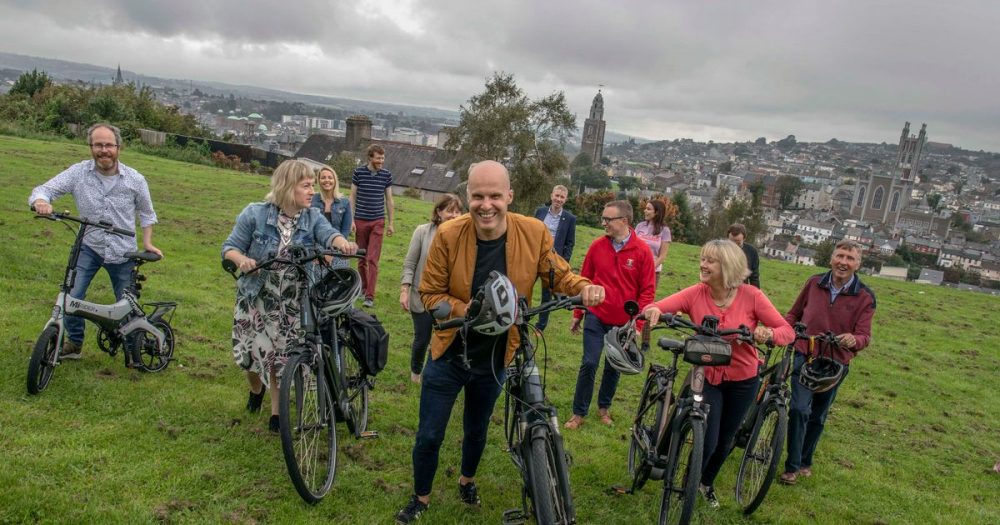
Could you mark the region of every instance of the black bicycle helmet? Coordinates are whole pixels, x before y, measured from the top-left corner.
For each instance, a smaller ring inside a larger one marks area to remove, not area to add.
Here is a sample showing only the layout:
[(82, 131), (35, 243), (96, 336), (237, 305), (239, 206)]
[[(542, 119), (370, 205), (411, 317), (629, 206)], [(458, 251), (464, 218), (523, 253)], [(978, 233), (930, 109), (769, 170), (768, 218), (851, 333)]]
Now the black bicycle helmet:
[(636, 345), (634, 328), (630, 325), (620, 327), (612, 327), (604, 337), (605, 351), (608, 364), (621, 373), (627, 375), (635, 375), (642, 371), (644, 364), (644, 357)]
[(517, 291), (508, 277), (496, 271), (491, 271), (481, 291), (481, 306), (478, 312), (469, 325), (472, 330), (485, 335), (495, 336), (506, 332), (515, 322), (517, 315)]
[(318, 306), (319, 311), (326, 317), (336, 317), (348, 309), (361, 296), (361, 279), (356, 269), (342, 267), (330, 269), (311, 290), (312, 297)]
[(801, 385), (816, 393), (820, 393), (828, 391), (837, 385), (843, 376), (844, 370), (844, 365), (828, 357), (818, 357), (806, 363), (802, 368), (800, 374), (799, 381)]

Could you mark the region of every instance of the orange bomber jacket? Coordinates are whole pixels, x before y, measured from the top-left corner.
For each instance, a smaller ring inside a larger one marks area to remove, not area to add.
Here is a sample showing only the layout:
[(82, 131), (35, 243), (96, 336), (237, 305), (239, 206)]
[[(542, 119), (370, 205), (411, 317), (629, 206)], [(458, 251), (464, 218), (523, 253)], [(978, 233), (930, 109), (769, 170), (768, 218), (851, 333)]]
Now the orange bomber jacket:
[[(431, 244), (419, 289), (421, 299), (428, 311), (444, 300), (451, 304), (451, 317), (463, 317), (471, 298), (471, 289), (477, 252), (476, 236), (473, 218), (467, 213), (459, 217), (441, 224)], [(556, 272), (553, 286), (555, 292), (567, 295), (578, 295), (591, 281), (573, 273), (568, 263), (552, 250), (553, 238), (542, 222), (534, 218), (509, 212), (505, 215), (507, 223), (506, 255), (507, 275), (521, 296), (527, 297), (530, 304), (534, 282), (540, 277), (544, 286), (548, 287), (550, 264)], [(431, 344), (431, 355), (435, 360), (441, 357), (457, 336), (458, 328), (433, 332)], [(509, 363), (519, 343), (519, 334), (513, 329), (509, 332), (505, 363)]]

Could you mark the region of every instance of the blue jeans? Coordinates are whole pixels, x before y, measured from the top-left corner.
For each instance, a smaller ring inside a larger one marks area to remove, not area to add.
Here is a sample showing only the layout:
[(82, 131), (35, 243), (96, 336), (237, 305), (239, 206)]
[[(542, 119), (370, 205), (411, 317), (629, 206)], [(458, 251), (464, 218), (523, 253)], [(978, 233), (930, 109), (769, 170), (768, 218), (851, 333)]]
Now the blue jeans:
[[(76, 276), (70, 292), (70, 296), (77, 299), (85, 299), (87, 291), (92, 280), (100, 268), (104, 268), (109, 274), (116, 300), (122, 299), (125, 289), (131, 284), (131, 274), (134, 264), (131, 260), (116, 264), (105, 263), (102, 257), (85, 244), (80, 251), (76, 267)], [(64, 322), (69, 340), (79, 345), (83, 344), (85, 329), (85, 319), (76, 316), (67, 315)]]
[(815, 393), (799, 384), (800, 371), (806, 360), (806, 356), (797, 352), (794, 357), (793, 372), (791, 379), (792, 393), (790, 405), (787, 441), (787, 454), (785, 464), (785, 472), (796, 472), (801, 468), (811, 468), (813, 456), (824, 428), (826, 419), (840, 386), (848, 374), (848, 366), (844, 366), (844, 373), (839, 383), (832, 389), (822, 393)]
[(731, 444), (748, 409), (752, 404), (759, 389), (760, 378), (755, 376), (749, 379), (738, 381), (725, 381), (716, 386), (705, 382), (703, 389), (704, 401), (709, 404), (709, 409), (704, 442), (701, 484), (712, 486), (714, 481), (730, 452)]
[[(573, 405), (573, 414), (583, 417), (587, 415), (593, 394), (596, 377), (596, 372), (603, 352), (604, 336), (614, 325), (604, 324), (593, 314), (589, 312), (585, 315), (583, 337), (583, 354), (577, 380)], [(605, 359), (601, 385), (598, 395), (598, 407), (602, 409), (610, 409), (620, 376), (619, 372), (609, 365)]]
[(421, 497), (430, 494), (439, 459), (439, 452), (454, 404), (461, 389), (465, 389), (461, 470), (462, 476), (474, 477), (486, 445), (487, 433), (491, 416), (505, 377), (504, 370), (499, 373), (500, 385), (493, 375), (477, 375), (453, 365), (443, 357), (428, 362), (424, 368), (421, 389), (418, 430), (412, 455), (414, 478), (414, 492)]

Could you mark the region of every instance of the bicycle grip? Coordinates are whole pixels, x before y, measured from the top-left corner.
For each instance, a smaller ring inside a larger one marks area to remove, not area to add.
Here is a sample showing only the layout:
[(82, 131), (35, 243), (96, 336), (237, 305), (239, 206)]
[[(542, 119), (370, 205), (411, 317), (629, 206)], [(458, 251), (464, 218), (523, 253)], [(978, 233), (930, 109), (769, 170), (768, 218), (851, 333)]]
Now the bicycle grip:
[(115, 227), (111, 227), (111, 231), (112, 231), (117, 234), (126, 236), (131, 237), (135, 237), (135, 231), (132, 231), (119, 228)]
[(459, 317), (446, 321), (439, 322), (435, 325), (435, 329), (439, 330), (443, 330), (448, 329), (459, 327), (465, 322), (464, 318)]

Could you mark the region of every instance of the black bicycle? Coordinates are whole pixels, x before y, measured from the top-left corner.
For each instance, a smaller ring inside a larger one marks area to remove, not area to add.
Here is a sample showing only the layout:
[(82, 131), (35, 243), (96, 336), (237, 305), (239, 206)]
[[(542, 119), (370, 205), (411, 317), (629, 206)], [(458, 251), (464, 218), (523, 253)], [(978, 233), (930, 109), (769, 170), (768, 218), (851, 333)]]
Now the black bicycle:
[[(505, 511), (503, 518), (503, 524), (524, 523), (531, 515), (539, 525), (555, 524), (560, 525), (576, 523), (568, 470), (570, 459), (564, 448), (556, 408), (549, 403), (545, 395), (544, 371), (540, 371), (535, 360), (536, 348), (529, 338), (534, 329), (529, 321), (541, 313), (582, 307), (582, 297), (559, 297), (529, 310), (525, 298), (519, 296), (517, 314), (513, 323), (520, 336), (520, 343), (511, 362), (506, 369), (504, 412), (504, 424), (508, 450), (515, 465), (522, 475), (522, 508)], [(438, 323), (436, 329), (459, 328), (466, 331), (470, 322), (476, 315), (471, 307), (465, 318), (458, 318)]]
[(138, 270), (143, 263), (161, 260), (161, 256), (152, 252), (128, 252), (123, 256), (133, 263), (129, 283), (119, 300), (112, 304), (99, 304), (71, 297), (70, 292), (76, 278), (78, 261), (84, 238), (89, 231), (100, 230), (127, 237), (134, 237), (136, 232), (115, 227), (109, 222), (98, 222), (64, 213), (53, 213), (37, 217), (59, 222), (74, 230), (66, 221), (78, 223), (63, 279), (50, 317), (36, 343), (29, 361), (27, 375), (27, 389), (30, 394), (38, 394), (47, 387), (55, 368), (59, 363), (66, 334), (65, 321), (66, 315), (75, 315), (90, 321), (99, 327), (97, 339), (99, 348), (113, 357), (124, 348), (126, 366), (145, 372), (159, 372), (166, 368), (172, 358), (175, 341), (170, 321), (177, 306), (176, 302), (139, 303), (140, 293), (145, 277)]
[[(377, 437), (377, 433), (367, 430), (368, 408), (368, 391), (372, 385), (371, 378), (367, 377), (358, 355), (349, 342), (347, 313), (361, 294), (359, 273), (352, 268), (329, 269), (324, 279), (326, 288), (322, 294), (311, 280), (309, 263), (323, 264), (327, 257), (360, 258), (365, 255), (363, 250), (352, 256), (338, 251), (290, 246), (287, 257), (264, 260), (244, 275), (279, 265), (294, 270), (300, 307), (301, 336), (288, 351), (288, 359), (281, 376), (279, 400), (279, 423), (283, 454), (290, 477), (299, 495), (308, 503), (318, 503), (328, 492), (335, 481), (337, 457), (336, 421), (342, 421), (356, 438)], [(223, 267), (236, 277), (236, 264), (224, 259)]]
[[(794, 342), (784, 347), (779, 359), (774, 345), (769, 342), (757, 346), (764, 356), (764, 365), (759, 373), (762, 380), (754, 404), (749, 408), (735, 437), (733, 447), (745, 448), (738, 472), (735, 490), (736, 499), (746, 515), (752, 514), (764, 500), (776, 473), (784, 445), (787, 428), (789, 402), (791, 394), (788, 382), (791, 373), (795, 347)], [(805, 338), (805, 324), (795, 323), (796, 340)]]
[[(648, 351), (651, 331), (663, 328), (687, 330), (695, 334), (682, 341), (661, 337), (656, 345), (674, 354), (669, 367), (651, 363), (633, 423), (628, 462), (632, 483), (631, 492), (638, 490), (650, 479), (664, 482), (658, 524), (689, 523), (692, 516), (701, 475), (706, 423), (710, 405), (703, 400), (704, 367), (727, 365), (731, 356), (730, 342), (722, 338), (732, 336), (743, 341), (752, 341), (751, 331), (745, 325), (737, 329), (719, 330), (717, 317), (705, 316), (700, 326), (683, 318), (665, 313), (659, 318), (662, 324), (654, 327), (648, 322), (643, 327), (640, 351)], [(693, 365), (679, 394), (674, 396), (674, 386), (678, 373), (678, 360), (683, 355), (685, 361)]]

